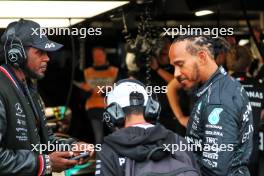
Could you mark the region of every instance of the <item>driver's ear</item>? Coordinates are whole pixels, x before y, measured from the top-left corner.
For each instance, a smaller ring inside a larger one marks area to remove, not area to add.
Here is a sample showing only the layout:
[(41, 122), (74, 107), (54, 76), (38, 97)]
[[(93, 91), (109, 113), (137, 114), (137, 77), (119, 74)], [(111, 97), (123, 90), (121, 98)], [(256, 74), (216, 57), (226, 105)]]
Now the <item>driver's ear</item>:
[(205, 65), (207, 62), (208, 57), (208, 53), (204, 50), (199, 50), (201, 51), (198, 51), (197, 55), (199, 63), (202, 65)]

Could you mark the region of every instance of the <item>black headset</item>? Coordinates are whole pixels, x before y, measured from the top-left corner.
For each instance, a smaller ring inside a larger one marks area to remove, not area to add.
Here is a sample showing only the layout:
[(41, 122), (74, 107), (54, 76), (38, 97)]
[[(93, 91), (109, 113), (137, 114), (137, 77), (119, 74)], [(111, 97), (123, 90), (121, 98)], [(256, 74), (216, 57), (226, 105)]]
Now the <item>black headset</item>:
[[(105, 108), (105, 110), (103, 114), (103, 120), (107, 125), (109, 128), (113, 128), (117, 127), (120, 128), (124, 126), (125, 118), (125, 114), (123, 108), (118, 104), (118, 100), (114, 101), (116, 102), (113, 102)], [(157, 100), (153, 99), (151, 95), (148, 95), (148, 99), (146, 105), (144, 109), (144, 117), (146, 121), (152, 123), (156, 122), (159, 118), (159, 116), (161, 109), (160, 103)], [(142, 99), (135, 98), (134, 99), (132, 93), (137, 94), (136, 90), (135, 92), (130, 93), (130, 106), (143, 106), (142, 101)], [(125, 79), (117, 82), (116, 85), (117, 86), (123, 83), (128, 82), (132, 82), (137, 84), (141, 86), (145, 89), (145, 88), (144, 84), (137, 80), (129, 79)], [(144, 100), (143, 96), (143, 101), (144, 102)], [(139, 93), (139, 94), (143, 95), (140, 93)]]
[(8, 64), (13, 66), (16, 68), (21, 68), (26, 62), (27, 56), (21, 40), (16, 36), (16, 27), (21, 24), (21, 20), (19, 20), (15, 25), (6, 31), (6, 40), (4, 46), (5, 58), (6, 64)]

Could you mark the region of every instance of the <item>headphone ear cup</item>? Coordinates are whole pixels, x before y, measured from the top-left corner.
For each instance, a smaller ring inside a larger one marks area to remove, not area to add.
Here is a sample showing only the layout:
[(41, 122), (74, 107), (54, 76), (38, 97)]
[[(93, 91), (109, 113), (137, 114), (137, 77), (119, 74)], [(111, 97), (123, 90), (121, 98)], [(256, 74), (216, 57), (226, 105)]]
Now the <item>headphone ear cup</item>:
[(156, 122), (158, 120), (161, 109), (160, 103), (152, 98), (153, 97), (149, 97), (149, 98), (146, 105), (144, 116), (146, 121), (149, 122)]
[(19, 67), (19, 59), (20, 61), (22, 56), (19, 50), (15, 48), (13, 48), (9, 50), (8, 53), (8, 60), (10, 63), (11, 64), (16, 67)]
[(107, 125), (109, 128), (118, 127), (120, 127), (119, 128), (124, 126), (125, 118), (125, 114), (122, 108), (119, 104), (115, 103), (111, 103), (107, 108), (106, 106), (105, 112), (103, 114), (103, 120)]
[(22, 66), (25, 62), (26, 61), (26, 57), (24, 49), (22, 45), (17, 42), (18, 43), (12, 42), (10, 46), (10, 48), (7, 52), (7, 59), (9, 63), (10, 64), (17, 68)]

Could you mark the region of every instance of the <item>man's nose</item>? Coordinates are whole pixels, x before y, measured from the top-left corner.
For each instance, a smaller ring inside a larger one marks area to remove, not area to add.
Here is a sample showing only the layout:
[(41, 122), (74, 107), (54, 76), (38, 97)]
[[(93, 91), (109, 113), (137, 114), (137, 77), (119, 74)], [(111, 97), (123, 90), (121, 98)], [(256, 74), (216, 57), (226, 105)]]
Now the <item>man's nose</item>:
[(50, 58), (49, 58), (48, 54), (45, 54), (43, 57), (43, 61), (48, 62), (49, 62)]
[(175, 78), (179, 77), (181, 74), (180, 69), (176, 68), (175, 67), (174, 76)]

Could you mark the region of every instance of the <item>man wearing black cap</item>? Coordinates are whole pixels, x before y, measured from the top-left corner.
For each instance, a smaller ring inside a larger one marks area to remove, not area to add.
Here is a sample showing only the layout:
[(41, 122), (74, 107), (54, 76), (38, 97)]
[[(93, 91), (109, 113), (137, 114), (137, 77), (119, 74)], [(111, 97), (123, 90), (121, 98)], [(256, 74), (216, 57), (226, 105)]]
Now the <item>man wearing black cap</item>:
[[(55, 137), (52, 132), (47, 126), (45, 118), (43, 103), (31, 79), (40, 79), (44, 77), (49, 59), (47, 52), (59, 50), (63, 46), (50, 40), (45, 36), (35, 35), (32, 30), (41, 29), (38, 23), (27, 20), (21, 20), (17, 22), (10, 23), (1, 38), (1, 41), (4, 47), (5, 60), (5, 64), (0, 66), (0, 83), (1, 87), (0, 92), (0, 176), (9, 175), (26, 175), (30, 176), (35, 175), (49, 175), (53, 172), (60, 172), (84, 161), (70, 160), (68, 159), (79, 152), (74, 153), (65, 150), (56, 152), (58, 143), (72, 147), (74, 144), (77, 148), (81, 144), (88, 145), (86, 144), (77, 142), (73, 139), (63, 141)], [(72, 148), (67, 150), (73, 150)]]

